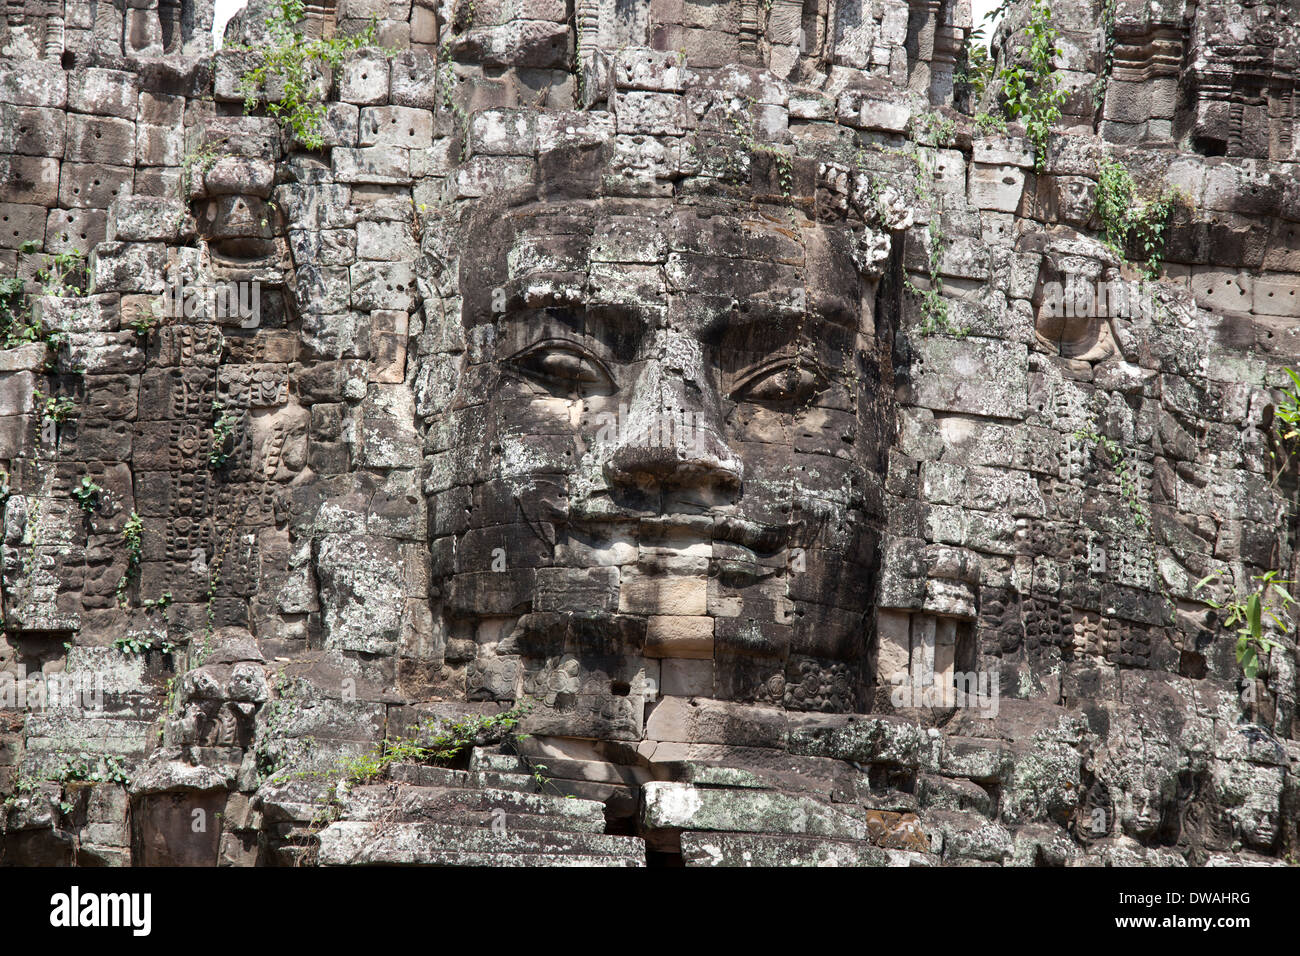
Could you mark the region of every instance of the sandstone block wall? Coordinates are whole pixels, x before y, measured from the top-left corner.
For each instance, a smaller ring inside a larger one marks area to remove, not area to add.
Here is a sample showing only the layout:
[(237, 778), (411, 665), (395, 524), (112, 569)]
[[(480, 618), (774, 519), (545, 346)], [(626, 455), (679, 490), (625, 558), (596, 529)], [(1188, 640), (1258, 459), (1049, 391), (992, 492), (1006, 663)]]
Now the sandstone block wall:
[[(1300, 150), (1295, 141), (1299, 7), (1056, 2), (1059, 80), (1069, 92), (1041, 169), (1019, 123), (1000, 131), (961, 111), (969, 5), (842, 1), (313, 4), (299, 29), (324, 38), (375, 26), (374, 42), (314, 76), (326, 102), (321, 149), (308, 149), (265, 108), (283, 93), (270, 84), (247, 115), (239, 79), (258, 62), (274, 9), (254, 1), (209, 51), (210, 6), (68, 2), (61, 14), (10, 4), (0, 45), (0, 275), (21, 277), (41, 334), (0, 351), (0, 459), (6, 470), (0, 670), (104, 687), (103, 706), (4, 704), (0, 751), (4, 862), (206, 863), (375, 862), (1017, 864), (1276, 863), (1297, 851), (1296, 641), (1289, 618), (1266, 629), (1273, 648), (1247, 678), (1230, 628), (1203, 601), (1245, 596), (1268, 571), (1295, 578), (1296, 470), (1273, 427), (1300, 356)], [(403, 766), (324, 803), (342, 765), (425, 720), (498, 714), (527, 701), (524, 743), (484, 735), (455, 767)], [(1095, 203), (1103, 166), (1123, 163), (1146, 195), (1178, 190), (1154, 279), (1105, 241)], [(1063, 317), (1058, 293), (1101, 289), (1123, 308)], [(72, 290), (51, 286), (51, 255), (86, 253)], [(1024, 43), (1025, 3), (998, 30), (1000, 64)], [(971, 678), (975, 705), (924, 695)]]

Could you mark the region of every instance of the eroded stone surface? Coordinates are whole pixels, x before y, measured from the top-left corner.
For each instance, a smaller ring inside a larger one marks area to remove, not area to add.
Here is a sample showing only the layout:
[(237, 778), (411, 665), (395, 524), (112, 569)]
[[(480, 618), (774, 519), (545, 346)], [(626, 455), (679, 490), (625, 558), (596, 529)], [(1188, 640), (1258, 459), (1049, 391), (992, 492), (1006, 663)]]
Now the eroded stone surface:
[[(1295, 635), (1270, 627), (1273, 649), (1252, 681), (1195, 583), (1226, 568), (1220, 601), (1270, 569), (1294, 578), (1294, 466), (1278, 475), (1273, 416), (1300, 356), (1300, 202), (1295, 85), (1300, 8), (1117, 4), (1111, 65), (1098, 3), (1058, 0), (1065, 109), (1041, 172), (1023, 130), (977, 126), (953, 80), (971, 14), (882, 2), (619, 4), (470, 4), (313, 6), (303, 29), (316, 36), (377, 23), (378, 43), (316, 80), (327, 98), (322, 150), (308, 152), (269, 115), (242, 116), (238, 81), (268, 37), (255, 1), (209, 50), (210, 5), (65, 3), (63, 16), (10, 3), (0, 35), (0, 272), (24, 279), (43, 328), (62, 338), (0, 350), (0, 455), (6, 470), (0, 675), (41, 676), (0, 703), (0, 859), (17, 863), (242, 865), (300, 863), (818, 865), (1224, 865), (1273, 863), (1298, 851)], [(1094, 197), (1104, 158), (1121, 160), (1147, 189), (1179, 188), (1159, 279), (1146, 281), (1101, 238)], [(524, 704), (523, 741), (487, 731), (446, 767), (399, 762), (374, 782), (336, 785), (383, 740)], [(92, 289), (48, 290), (36, 273), (43, 253), (86, 252)], [(33, 696), (64, 679), (102, 691), (53, 708)], [(1105, 284), (1108, 314), (1062, 315), (1056, 291), (1077, 302)], [(920, 293), (941, 283), (948, 321), (936, 323)], [(1000, 32), (1012, 49), (1029, 5), (1016, 5)], [(138, 528), (138, 564), (123, 541)]]

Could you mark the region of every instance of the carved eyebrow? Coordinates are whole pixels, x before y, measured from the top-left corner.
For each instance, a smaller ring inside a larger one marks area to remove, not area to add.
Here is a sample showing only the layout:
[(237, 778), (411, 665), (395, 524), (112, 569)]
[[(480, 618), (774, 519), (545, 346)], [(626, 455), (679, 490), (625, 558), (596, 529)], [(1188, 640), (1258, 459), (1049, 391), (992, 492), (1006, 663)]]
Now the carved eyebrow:
[(852, 332), (856, 332), (860, 321), (857, 314), (846, 309), (835, 309), (830, 312), (817, 308), (801, 312), (771, 308), (767, 303), (749, 303), (747, 309), (734, 308), (717, 312), (708, 320), (701, 332), (701, 338), (711, 343), (720, 343), (727, 333), (740, 329), (782, 327), (787, 328), (790, 336), (806, 338), (821, 325), (830, 325)]
[[(489, 321), (504, 316), (533, 313), (546, 309), (573, 310), (583, 308), (584, 273), (575, 272), (538, 272), (527, 275), (505, 279), (495, 286), (488, 297), (487, 314), (485, 318)], [(499, 293), (500, 302), (495, 301)]]
[(649, 317), (637, 308), (613, 303), (601, 303), (594, 305), (584, 302), (575, 303), (548, 295), (541, 295), (526, 306), (511, 304), (514, 300), (508, 298), (506, 310), (492, 315), (488, 318), (512, 322), (531, 321), (542, 315), (571, 326), (577, 332), (586, 332), (598, 336), (602, 333), (625, 340), (637, 338), (654, 326)]
[(548, 339), (568, 337), (585, 348), (594, 346), (601, 361), (608, 365), (632, 361), (645, 333), (652, 327), (640, 314), (600, 306), (593, 308), (565, 306), (521, 309), (510, 309), (492, 317), (508, 327), (511, 333), (503, 335), (499, 341), (527, 342), (529, 346)]
[(816, 353), (810, 342), (793, 342), (794, 349), (776, 352), (763, 356), (728, 374), (729, 389), (735, 389), (766, 374), (786, 367), (795, 366), (809, 370), (828, 380), (833, 376)]

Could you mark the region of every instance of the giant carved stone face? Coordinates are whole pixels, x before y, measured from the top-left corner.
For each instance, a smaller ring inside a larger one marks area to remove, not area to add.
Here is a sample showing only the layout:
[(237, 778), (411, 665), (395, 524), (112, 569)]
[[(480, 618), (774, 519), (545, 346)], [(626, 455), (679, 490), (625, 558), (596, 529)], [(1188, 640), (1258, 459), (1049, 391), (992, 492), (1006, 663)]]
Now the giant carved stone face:
[(536, 189), (478, 209), (468, 223), (458, 274), (466, 346), (453, 399), (432, 423), (426, 442), (435, 599), (442, 600), (450, 660), (466, 658), (470, 697), (509, 699), (518, 691), (539, 703), (532, 729), (561, 735), (637, 741), (643, 735), (646, 705), (664, 696), (708, 697), (801, 710), (850, 711), (863, 703), (884, 458), (893, 427), (887, 340), (874, 328), (875, 266), (887, 250), (887, 237), (801, 206), (716, 196), (629, 198), (607, 195), (599, 152), (572, 154), (571, 188), (559, 195)]

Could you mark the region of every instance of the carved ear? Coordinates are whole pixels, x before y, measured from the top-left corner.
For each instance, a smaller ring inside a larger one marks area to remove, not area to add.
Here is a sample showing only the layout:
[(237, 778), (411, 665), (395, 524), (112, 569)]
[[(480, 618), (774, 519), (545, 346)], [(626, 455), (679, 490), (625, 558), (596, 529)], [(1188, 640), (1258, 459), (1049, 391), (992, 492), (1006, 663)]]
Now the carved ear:
[(854, 176), (851, 194), (851, 204), (864, 220), (876, 227), (891, 232), (904, 231), (913, 225), (913, 207), (900, 190), (866, 174), (860, 173)]
[(892, 242), (889, 234), (869, 227), (863, 227), (855, 236), (851, 246), (851, 255), (860, 274), (866, 279), (878, 279), (883, 275), (885, 264), (890, 257)]
[(566, 142), (541, 154), (536, 168), (537, 198), (554, 201), (562, 198), (591, 199), (601, 195), (604, 176), (613, 158), (613, 138), (596, 142)]

